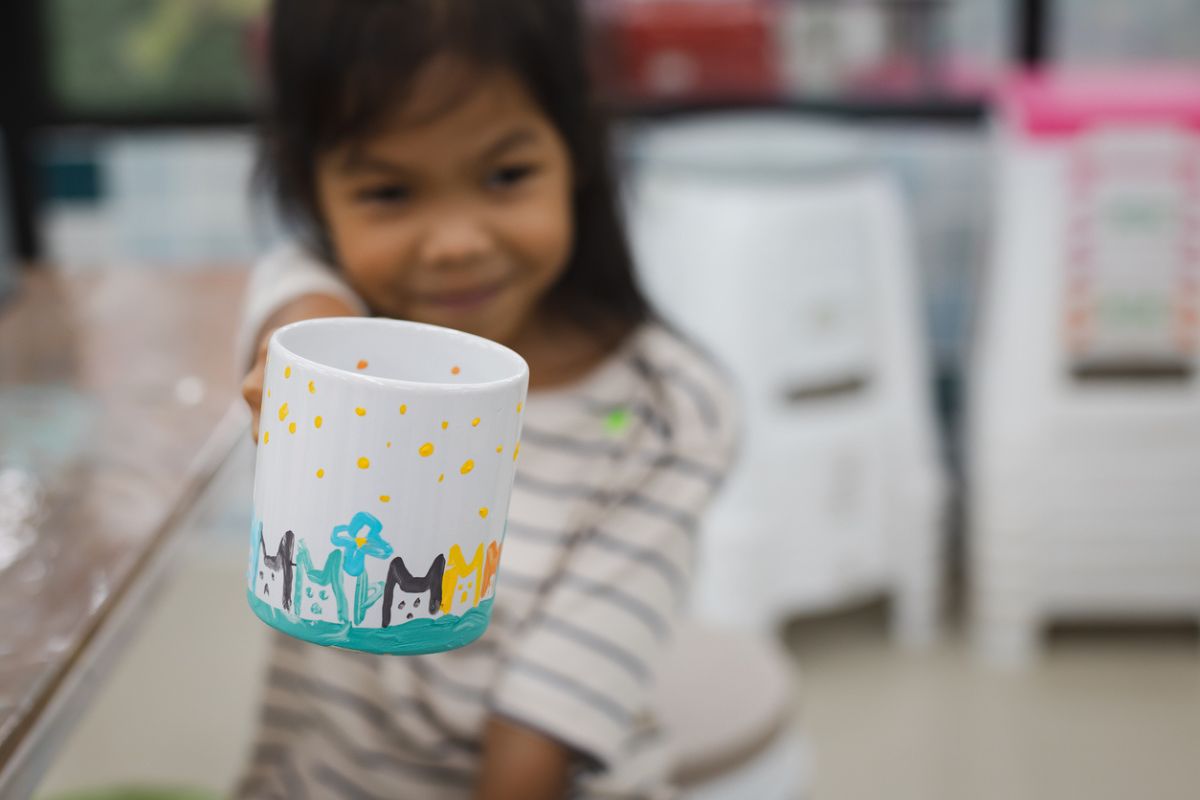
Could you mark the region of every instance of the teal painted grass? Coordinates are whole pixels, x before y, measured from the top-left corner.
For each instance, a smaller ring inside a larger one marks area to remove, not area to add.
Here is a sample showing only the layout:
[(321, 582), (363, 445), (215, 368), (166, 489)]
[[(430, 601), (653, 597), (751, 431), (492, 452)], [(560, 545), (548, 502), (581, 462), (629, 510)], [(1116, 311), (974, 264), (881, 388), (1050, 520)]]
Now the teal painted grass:
[(248, 590), (247, 595), (251, 610), (266, 624), (296, 638), (320, 645), (386, 655), (419, 655), (446, 651), (462, 647), (478, 639), (486, 629), (490, 620), (492, 599), (485, 600), (461, 616), (447, 615), (432, 619), (415, 619), (387, 628), (356, 628), (349, 625), (315, 620), (302, 620), (267, 604)]

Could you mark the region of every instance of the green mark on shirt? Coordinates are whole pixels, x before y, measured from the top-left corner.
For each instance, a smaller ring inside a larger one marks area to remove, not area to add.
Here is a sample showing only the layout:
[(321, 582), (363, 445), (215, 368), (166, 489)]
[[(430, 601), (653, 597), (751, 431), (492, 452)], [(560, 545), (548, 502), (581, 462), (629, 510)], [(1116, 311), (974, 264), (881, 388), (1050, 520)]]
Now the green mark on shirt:
[(629, 410), (625, 408), (617, 408), (607, 413), (604, 422), (606, 432), (611, 436), (618, 436), (624, 433), (628, 428), (631, 422), (631, 416)]

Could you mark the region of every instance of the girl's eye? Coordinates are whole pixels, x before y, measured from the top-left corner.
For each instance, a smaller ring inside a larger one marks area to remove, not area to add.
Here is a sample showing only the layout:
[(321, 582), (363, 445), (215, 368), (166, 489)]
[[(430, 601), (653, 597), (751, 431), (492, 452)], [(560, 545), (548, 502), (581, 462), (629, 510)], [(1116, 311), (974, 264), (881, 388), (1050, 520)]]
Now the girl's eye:
[(395, 204), (404, 202), (410, 198), (411, 193), (407, 186), (399, 185), (383, 185), (364, 189), (356, 192), (356, 199), (362, 202), (378, 204)]
[(512, 188), (533, 175), (537, 169), (532, 165), (515, 165), (498, 169), (491, 174), (488, 179), (488, 184), (490, 188), (503, 189)]

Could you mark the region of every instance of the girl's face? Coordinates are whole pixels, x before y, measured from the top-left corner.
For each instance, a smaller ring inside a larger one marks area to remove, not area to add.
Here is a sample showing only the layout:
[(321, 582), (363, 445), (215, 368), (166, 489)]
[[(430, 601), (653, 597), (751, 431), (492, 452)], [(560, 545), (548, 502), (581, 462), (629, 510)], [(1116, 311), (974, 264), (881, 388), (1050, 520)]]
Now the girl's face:
[(324, 154), (316, 166), (317, 192), (324, 221), (345, 276), (377, 314), (460, 329), (510, 344), (535, 317), (538, 302), (564, 270), (573, 242), (571, 161), (564, 141), (518, 80), (509, 73), (462, 75), (463, 66), (437, 61), (416, 82), (411, 96), (375, 135)]

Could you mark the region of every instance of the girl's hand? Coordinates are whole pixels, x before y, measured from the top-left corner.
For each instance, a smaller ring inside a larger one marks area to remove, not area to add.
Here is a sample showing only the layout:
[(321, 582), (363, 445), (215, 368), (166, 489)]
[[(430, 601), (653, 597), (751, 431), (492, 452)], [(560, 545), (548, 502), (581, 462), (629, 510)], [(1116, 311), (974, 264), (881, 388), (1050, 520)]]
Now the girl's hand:
[(285, 325), (302, 320), (327, 317), (358, 316), (358, 312), (341, 299), (332, 296), (315, 294), (303, 296), (282, 307), (267, 320), (259, 334), (255, 360), (242, 384), (242, 394), (253, 414), (252, 437), (257, 442), (266, 361), (270, 336), (277, 329)]
[(570, 773), (573, 755), (571, 751), (560, 743), (532, 730), (498, 716), (491, 716), (485, 727), (483, 760), (475, 789), (474, 800), (563, 800), (570, 795)]

